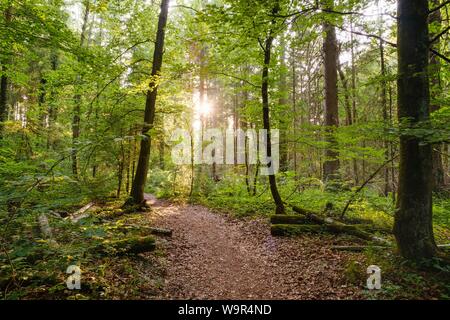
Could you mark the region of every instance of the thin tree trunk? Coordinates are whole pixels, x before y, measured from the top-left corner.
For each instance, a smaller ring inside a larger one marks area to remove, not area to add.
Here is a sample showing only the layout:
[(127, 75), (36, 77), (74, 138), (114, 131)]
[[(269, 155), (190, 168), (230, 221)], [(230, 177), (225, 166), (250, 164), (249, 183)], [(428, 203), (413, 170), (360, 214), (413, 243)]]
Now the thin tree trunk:
[[(323, 164), (323, 176), (325, 181), (336, 179), (338, 175), (339, 166), (338, 153), (336, 150), (336, 141), (334, 137), (334, 130), (339, 126), (338, 107), (337, 73), (338, 53), (337, 42), (335, 28), (331, 23), (325, 22), (323, 25), (325, 35), (324, 44), (324, 59), (325, 81), (325, 125), (327, 128), (327, 137), (326, 139), (329, 145), (325, 151), (326, 158)], [(325, 1), (326, 3), (325, 8), (332, 10), (333, 8), (333, 1)]]
[[(380, 60), (381, 85), (381, 105), (383, 117), (384, 127), (386, 128), (389, 123), (388, 115), (387, 96), (387, 87), (386, 72), (385, 59), (384, 46), (383, 41), (379, 40)], [(384, 195), (386, 196), (390, 193), (390, 188), (389, 171), (390, 167), (386, 166), (384, 169)], [(384, 142), (385, 154), (385, 160), (389, 160), (389, 143), (386, 139)], [(380, 23), (380, 37), (382, 36), (381, 32), (382, 30), (382, 26)]]
[[(351, 39), (350, 43), (351, 47), (351, 87), (352, 95), (351, 93), (352, 101), (352, 123), (357, 123), (357, 116), (356, 93), (356, 74), (355, 57), (354, 46), (353, 23), (353, 16), (351, 16), (350, 21), (351, 34), (350, 35)], [(357, 159), (353, 159), (353, 172), (356, 185), (360, 184), (359, 183), (359, 178), (358, 163)]]
[(190, 133), (190, 148), (191, 160), (190, 158), (191, 173), (190, 188), (189, 197), (192, 197), (194, 191), (195, 177), (195, 156), (194, 151), (195, 153), (194, 142), (194, 135), (192, 131)]
[(351, 125), (353, 124), (352, 113), (350, 97), (347, 80), (343, 71), (342, 70), (341, 66), (338, 62), (337, 67), (338, 65), (338, 71), (344, 92), (344, 103), (346, 114), (346, 126)]
[[(8, 77), (6, 73), (7, 71), (7, 66), (8, 62), (6, 58), (4, 61), (0, 61), (1, 76), (0, 81), (0, 140), (3, 136), (3, 128), (4, 124), (3, 123), (7, 117), (8, 107), (7, 109), (8, 103)], [(10, 6), (5, 10), (4, 15), (5, 23), (6, 25), (10, 23), (12, 17), (11, 10), (12, 10)]]
[[(279, 92), (280, 96), (279, 101), (279, 107), (284, 111), (288, 103), (286, 64), (286, 41), (284, 35), (281, 35), (280, 42), (281, 55), (280, 60), (280, 71)], [(289, 169), (288, 166), (288, 122), (285, 120), (286, 116), (285, 112), (282, 112), (281, 114), (279, 126), (280, 132), (280, 142), (279, 146), (280, 160), (280, 171), (285, 172)]]
[[(445, 175), (441, 153), (442, 151), (442, 144), (435, 144), (433, 148), (432, 156), (433, 160), (433, 190), (438, 192), (443, 190), (445, 183)], [(441, 65), (440, 58), (433, 54), (431, 54), (430, 60), (431, 82), (431, 88), (432, 96), (439, 100), (442, 90), (440, 72), (441, 74)], [(436, 31), (429, 35), (432, 40), (440, 32), (442, 19), (440, 10), (435, 10), (430, 16), (430, 23)], [(439, 102), (434, 102), (430, 104), (430, 113), (440, 109)], [(432, 45), (433, 49), (440, 51), (440, 42), (438, 38)], [(437, 7), (440, 3), (440, 0), (432, 0), (433, 7)]]
[[(292, 109), (294, 117), (293, 118), (293, 135), (294, 139), (293, 148), (293, 167), (295, 173), (294, 177), (297, 178), (298, 167), (297, 150), (297, 140), (296, 142), (298, 128), (297, 109), (297, 83), (296, 60), (296, 51), (294, 47), (292, 47)], [(302, 85), (302, 78), (299, 84)]]
[[(436, 253), (436, 246), (433, 233), (432, 220), (432, 149), (430, 144), (422, 144), (419, 137), (402, 135), (400, 139), (400, 165), (398, 199), (394, 225), (394, 231), (399, 251), (406, 258), (417, 260), (433, 257)], [(429, 102), (430, 98), (428, 70), (429, 58), (428, 7), (428, 0), (398, 0), (398, 29), (397, 33), (398, 59), (398, 95), (399, 121), (408, 119), (412, 122), (408, 127), (418, 124), (429, 119)]]
[[(72, 128), (72, 172), (77, 179), (78, 175), (78, 154), (77, 145), (80, 135), (81, 113), (81, 107), (82, 99), (79, 86), (82, 78), (78, 74), (77, 79), (75, 86), (74, 107), (73, 111)], [(86, 37), (87, 29), (90, 13), (90, 0), (88, 0), (83, 2), (85, 7), (83, 22), (80, 39), (80, 46), (83, 47), (86, 41)]]
[(159, 143), (159, 166), (161, 170), (164, 170), (165, 168), (165, 146), (164, 137), (162, 133), (161, 138), (161, 139)]
[(123, 143), (123, 141), (121, 141), (120, 153), (119, 157), (118, 168), (118, 183), (117, 194), (117, 198), (119, 198), (121, 194), (123, 182), (123, 178), (125, 165), (125, 151)]
[[(54, 146), (54, 140), (52, 136), (54, 132), (53, 131), (55, 122), (57, 118), (56, 97), (56, 93), (54, 88), (52, 87), (49, 94), (48, 111), (47, 110), (48, 115), (48, 119), (47, 140), (47, 150)], [(51, 70), (56, 71), (58, 67), (59, 59), (58, 54), (56, 50), (52, 50), (50, 57)]]
[[(274, 39), (273, 34), (273, 30), (270, 30), (268, 35), (265, 41), (264, 54), (264, 62), (262, 74), (262, 91), (263, 117), (263, 126), (267, 131), (266, 143), (267, 145), (267, 156), (270, 158), (272, 155), (270, 115), (269, 98), (268, 88), (269, 86), (269, 71), (271, 59), (271, 52)], [(271, 172), (273, 173), (268, 175), (271, 193), (276, 206), (276, 214), (284, 214), (285, 210), (284, 205), (278, 190), (276, 180), (275, 172)], [(279, 11), (279, 6), (278, 1), (273, 10), (273, 14), (276, 15)], [(273, 19), (272, 24), (277, 23)]]
[(153, 58), (152, 79), (147, 95), (144, 119), (144, 124), (142, 130), (142, 136), (140, 152), (136, 173), (131, 192), (131, 199), (126, 203), (130, 204), (141, 205), (145, 203), (144, 196), (144, 191), (147, 179), (148, 169), (150, 157), (151, 141), (151, 136), (149, 132), (153, 127), (155, 115), (156, 102), (158, 89), (158, 77), (160, 76), (163, 59), (164, 49), (165, 31), (168, 15), (169, 0), (162, 0), (161, 5), (161, 9), (159, 17), (157, 33)]

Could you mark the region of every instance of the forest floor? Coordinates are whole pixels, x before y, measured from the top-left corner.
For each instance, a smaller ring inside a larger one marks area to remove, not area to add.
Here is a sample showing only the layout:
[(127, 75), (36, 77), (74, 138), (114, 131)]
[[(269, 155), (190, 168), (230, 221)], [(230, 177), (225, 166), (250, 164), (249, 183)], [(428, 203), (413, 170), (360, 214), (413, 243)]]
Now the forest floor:
[[(270, 235), (270, 227), (267, 221), (263, 219), (246, 220), (233, 218), (221, 213), (214, 212), (202, 206), (185, 204), (176, 204), (148, 197), (152, 206), (152, 211), (148, 214), (151, 224), (160, 227), (172, 229), (174, 234), (170, 240), (162, 242), (163, 249), (166, 253), (166, 271), (165, 282), (159, 298), (166, 299), (354, 299), (363, 298), (363, 283), (359, 286), (346, 284), (343, 270), (351, 255), (341, 252), (333, 252), (328, 247), (333, 244), (333, 237), (321, 236), (307, 236), (295, 238), (275, 238)], [(355, 254), (351, 254), (352, 259), (355, 259)]]

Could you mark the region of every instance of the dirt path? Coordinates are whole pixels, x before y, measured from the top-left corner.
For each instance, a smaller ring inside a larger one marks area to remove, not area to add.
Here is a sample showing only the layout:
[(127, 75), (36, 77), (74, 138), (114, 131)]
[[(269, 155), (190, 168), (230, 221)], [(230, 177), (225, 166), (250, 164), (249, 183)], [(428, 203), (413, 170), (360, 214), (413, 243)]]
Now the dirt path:
[(333, 240), (320, 237), (306, 237), (295, 239), (274, 238), (270, 234), (268, 224), (261, 220), (246, 221), (233, 219), (224, 215), (215, 213), (201, 206), (191, 205), (177, 205), (153, 200), (153, 212), (148, 214), (153, 224), (157, 226), (173, 229), (173, 237), (166, 242), (162, 241), (167, 253), (166, 277), (165, 284), (161, 298), (168, 299), (347, 299), (360, 297), (360, 288), (345, 285), (341, 275), (346, 259), (345, 254), (333, 252), (326, 248)]

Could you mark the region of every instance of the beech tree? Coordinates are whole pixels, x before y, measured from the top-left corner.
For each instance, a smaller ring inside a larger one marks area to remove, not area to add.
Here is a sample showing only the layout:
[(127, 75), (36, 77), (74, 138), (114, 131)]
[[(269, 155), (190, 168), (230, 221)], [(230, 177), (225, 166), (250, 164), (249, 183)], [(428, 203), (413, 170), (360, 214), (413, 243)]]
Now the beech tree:
[[(400, 253), (405, 257), (416, 260), (433, 257), (436, 253), (436, 246), (433, 233), (432, 214), (432, 149), (431, 144), (421, 141), (421, 137), (403, 133), (400, 138), (400, 158), (398, 199), (395, 217), (394, 231)], [(412, 128), (429, 120), (429, 112), (430, 96), (428, 71), (429, 59), (429, 36), (428, 25), (429, 9), (428, 0), (398, 0), (398, 38), (397, 42), (398, 58), (398, 115), (404, 129)]]
[[(323, 22), (324, 41), (323, 45), (324, 63), (325, 89), (325, 125), (327, 128), (327, 141), (329, 145), (325, 151), (325, 155), (326, 159), (323, 165), (323, 176), (325, 181), (336, 179), (339, 168), (339, 163), (338, 154), (336, 150), (336, 141), (334, 137), (335, 130), (339, 125), (338, 100), (338, 94), (337, 81), (339, 57), (338, 54), (338, 48), (335, 28), (330, 21)], [(326, 10), (333, 10), (334, 7), (333, 0), (323, 1), (323, 8)]]
[(167, 24), (169, 4), (170, 0), (162, 0), (158, 23), (153, 59), (153, 64), (151, 76), (151, 80), (149, 86), (150, 88), (147, 93), (144, 117), (144, 122), (142, 130), (142, 137), (140, 148), (139, 158), (131, 191), (131, 196), (127, 204), (141, 205), (145, 202), (144, 197), (144, 191), (147, 179), (150, 155), (151, 147), (151, 131), (153, 128), (155, 116), (157, 95), (161, 74), (164, 50), (165, 30)]

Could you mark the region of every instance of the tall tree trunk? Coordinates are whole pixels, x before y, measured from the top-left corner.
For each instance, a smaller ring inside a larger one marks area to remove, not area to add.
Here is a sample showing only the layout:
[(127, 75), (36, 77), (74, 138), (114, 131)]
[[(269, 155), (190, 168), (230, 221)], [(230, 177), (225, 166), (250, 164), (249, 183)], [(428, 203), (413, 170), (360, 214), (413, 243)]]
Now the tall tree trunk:
[(151, 143), (151, 136), (149, 132), (153, 127), (154, 122), (158, 85), (158, 77), (160, 76), (163, 58), (164, 50), (165, 31), (168, 15), (169, 0), (162, 0), (155, 45), (152, 70), (152, 80), (150, 83), (150, 88), (147, 93), (146, 104), (144, 118), (144, 124), (142, 130), (142, 136), (144, 137), (141, 141), (141, 145), (138, 163), (135, 176), (132, 187), (130, 200), (126, 203), (139, 205), (144, 204), (144, 189), (146, 184), (149, 164)]
[(288, 169), (288, 127), (289, 127), (286, 114), (284, 111), (288, 103), (287, 75), (286, 64), (286, 43), (285, 36), (281, 34), (280, 43), (281, 54), (280, 61), (280, 70), (279, 93), (280, 94), (279, 103), (280, 107), (283, 111), (280, 115), (279, 127), (280, 131), (280, 142), (279, 146), (280, 158), (280, 171), (285, 173)]
[(164, 136), (165, 135), (161, 134), (161, 139), (159, 143), (159, 166), (161, 170), (165, 170), (165, 147)]
[[(432, 158), (433, 160), (433, 190), (437, 192), (441, 191), (445, 184), (445, 175), (441, 153), (442, 151), (442, 144), (437, 144), (433, 146)], [(439, 100), (442, 91), (440, 74), (441, 72), (441, 67), (440, 58), (433, 54), (430, 55), (431, 87), (432, 96)], [(433, 39), (440, 32), (442, 19), (440, 10), (436, 10), (430, 15), (429, 22), (435, 32), (430, 33), (430, 39)], [(430, 113), (440, 109), (440, 106), (438, 101), (430, 103)], [(431, 46), (439, 52), (440, 50), (440, 42), (438, 38)], [(432, 0), (433, 7), (437, 7), (440, 3), (440, 0)]]
[[(432, 224), (432, 149), (430, 144), (421, 144), (420, 138), (413, 136), (401, 135), (400, 140), (400, 160), (399, 183), (397, 210), (395, 216), (394, 231), (399, 251), (406, 258), (417, 260), (433, 257), (436, 253)], [(397, 41), (398, 51), (398, 103), (399, 121), (410, 119), (409, 127), (429, 119), (429, 102), (430, 98), (428, 70), (429, 59), (428, 0), (398, 0), (398, 37)]]
[(350, 97), (350, 93), (348, 87), (348, 82), (343, 71), (339, 62), (337, 63), (338, 69), (338, 71), (344, 93), (344, 103), (346, 115), (346, 125), (352, 125), (353, 121), (352, 116), (351, 102)]
[[(75, 86), (74, 106), (72, 124), (72, 172), (75, 177), (78, 177), (78, 154), (77, 145), (80, 135), (81, 113), (81, 108), (82, 98), (79, 87), (81, 80), (80, 74), (79, 76), (78, 74)], [(86, 37), (87, 29), (90, 13), (90, 0), (87, 0), (83, 2), (84, 4), (84, 15), (83, 22), (80, 39), (80, 46), (83, 47), (86, 41)]]
[[(350, 27), (351, 31), (350, 35), (351, 39), (350, 41), (351, 49), (351, 87), (352, 95), (351, 93), (352, 101), (352, 123), (357, 123), (357, 116), (356, 93), (356, 74), (355, 57), (354, 46), (353, 23), (353, 16), (351, 16), (350, 21)], [(353, 159), (353, 172), (356, 185), (359, 185), (359, 178), (358, 163), (357, 159)]]
[[(8, 102), (8, 78), (6, 73), (7, 71), (7, 66), (8, 62), (6, 58), (4, 61), (0, 61), (1, 78), (0, 79), (0, 140), (3, 136), (3, 128), (4, 124), (3, 123), (6, 119), (8, 110), (7, 106)], [(9, 6), (4, 13), (5, 24), (9, 24), (12, 16), (11, 11), (11, 7)]]
[[(384, 44), (382, 40), (382, 36), (383, 24), (382, 16), (380, 14), (379, 33), (380, 39), (379, 43), (380, 61), (381, 88), (380, 96), (383, 119), (385, 130), (386, 131), (388, 124), (389, 126), (388, 110), (387, 91), (387, 87), (385, 53)], [(390, 191), (390, 185), (389, 174), (390, 166), (384, 166), (384, 195), (387, 196)], [(390, 158), (389, 149), (389, 141), (385, 139), (384, 143), (385, 153), (385, 162)]]
[[(56, 97), (56, 93), (53, 87), (50, 90), (49, 97), (47, 115), (48, 113), (48, 118), (47, 141), (47, 149), (54, 146), (54, 140), (52, 136), (55, 122), (57, 118)], [(56, 71), (58, 67), (59, 59), (57, 50), (52, 50), (50, 57), (51, 70)]]
[[(337, 73), (338, 53), (337, 42), (335, 28), (331, 23), (325, 22), (323, 25), (325, 36), (323, 49), (324, 53), (325, 90), (325, 125), (327, 128), (327, 141), (329, 145), (325, 151), (326, 158), (323, 165), (323, 174), (325, 182), (337, 178), (339, 167), (338, 153), (336, 150), (336, 141), (334, 137), (334, 133), (339, 124), (338, 109)], [(323, 1), (326, 9), (333, 10), (333, 1), (327, 0), (329, 1)]]
[[(266, 144), (267, 142), (267, 156), (270, 158), (272, 155), (270, 115), (269, 98), (268, 88), (269, 86), (269, 71), (271, 59), (271, 52), (274, 39), (273, 30), (271, 29), (265, 41), (264, 54), (264, 63), (262, 73), (262, 91), (263, 117), (263, 126), (267, 131)], [(284, 214), (285, 210), (284, 205), (278, 190), (277, 186), (275, 173), (273, 173), (268, 175), (269, 179), (270, 188), (276, 207), (276, 214)], [(272, 11), (274, 16), (279, 12), (279, 6), (278, 1)], [(273, 20), (271, 24), (276, 24), (275, 20)]]
[[(294, 46), (292, 46), (292, 61), (291, 59), (292, 66), (292, 110), (294, 116), (292, 120), (294, 141), (293, 146), (293, 169), (295, 174), (294, 177), (297, 178), (298, 168), (297, 147), (298, 145), (296, 140), (298, 128), (297, 105), (297, 83), (296, 60), (296, 50)], [(302, 86), (302, 77), (300, 80), (300, 86)], [(301, 89), (301, 93), (303, 93)]]

